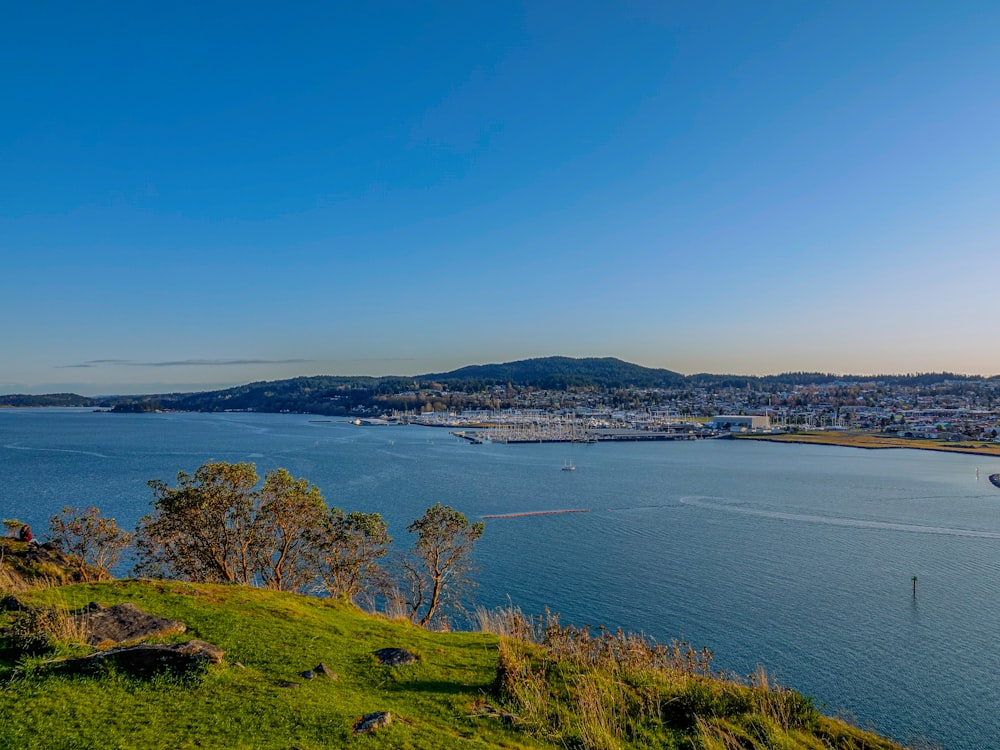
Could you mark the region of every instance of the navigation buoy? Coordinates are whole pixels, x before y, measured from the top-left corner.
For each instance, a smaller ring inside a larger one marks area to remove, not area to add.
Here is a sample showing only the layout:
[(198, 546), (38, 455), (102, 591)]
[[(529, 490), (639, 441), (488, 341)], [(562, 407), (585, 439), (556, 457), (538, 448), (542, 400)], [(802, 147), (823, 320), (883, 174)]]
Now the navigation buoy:
[(915, 598), (916, 594), (917, 580), (918, 580), (916, 575), (912, 577), (913, 589), (913, 597)]

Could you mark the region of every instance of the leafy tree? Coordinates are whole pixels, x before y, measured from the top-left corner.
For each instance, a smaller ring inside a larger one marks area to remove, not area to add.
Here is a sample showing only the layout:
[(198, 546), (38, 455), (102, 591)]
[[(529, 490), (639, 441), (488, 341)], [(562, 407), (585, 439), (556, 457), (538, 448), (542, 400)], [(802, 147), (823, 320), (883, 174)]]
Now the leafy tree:
[(317, 547), (320, 555), (320, 576), (326, 592), (335, 597), (344, 597), (356, 603), (362, 595), (369, 595), (371, 604), (375, 595), (388, 588), (388, 576), (378, 561), (385, 556), (392, 539), (387, 532), (387, 526), (378, 513), (352, 512), (348, 514), (334, 507), (326, 517)]
[(318, 534), (327, 515), (327, 506), (318, 488), (304, 479), (294, 479), (286, 469), (277, 469), (267, 474), (259, 494), (260, 505), (257, 515), (258, 534), (261, 540), (257, 565), (263, 585), (269, 588), (288, 591), (300, 591), (316, 579), (318, 570), (316, 548), (321, 538)]
[(118, 527), (114, 518), (104, 518), (94, 505), (83, 509), (66, 506), (59, 514), (51, 516), (49, 522), (50, 536), (67, 553), (75, 559), (80, 576), (84, 582), (90, 581), (91, 570), (97, 570), (97, 580), (110, 579), (110, 570), (131, 543), (132, 535)]
[(256, 565), (261, 558), (264, 542), (257, 519), (258, 495), (254, 490), (259, 478), (252, 463), (209, 462), (198, 468), (193, 476), (178, 472), (178, 486), (170, 487), (161, 481), (153, 480), (148, 483), (154, 494), (153, 512), (141, 519), (137, 528), (137, 544), (139, 556), (138, 571), (162, 577), (174, 577), (192, 581), (252, 584), (256, 582)]
[[(175, 488), (156, 480), (149, 482), (154, 494), (154, 511), (141, 520), (137, 531), (140, 573), (204, 582), (221, 582), (263, 586), (284, 591), (303, 591), (319, 583), (329, 586), (329, 569), (334, 562), (340, 589), (353, 598), (375, 572), (364, 566), (383, 553), (389, 538), (382, 523), (381, 530), (363, 514), (351, 514), (349, 523), (332, 523), (330, 519), (344, 516), (340, 510), (329, 511), (320, 490), (305, 479), (293, 477), (285, 468), (269, 472), (258, 489), (258, 476), (252, 463), (233, 464), (211, 461), (198, 468), (192, 476), (180, 471)], [(360, 557), (362, 573), (354, 579), (341, 572), (348, 560)]]
[(407, 603), (411, 620), (422, 626), (426, 626), (439, 616), (444, 605), (455, 600), (459, 592), (474, 584), (469, 576), (472, 568), (471, 554), (476, 541), (481, 538), (485, 526), (483, 522), (469, 523), (464, 515), (448, 506), (437, 503), (406, 528), (418, 536), (410, 555), (403, 561), (403, 571), (408, 596)]

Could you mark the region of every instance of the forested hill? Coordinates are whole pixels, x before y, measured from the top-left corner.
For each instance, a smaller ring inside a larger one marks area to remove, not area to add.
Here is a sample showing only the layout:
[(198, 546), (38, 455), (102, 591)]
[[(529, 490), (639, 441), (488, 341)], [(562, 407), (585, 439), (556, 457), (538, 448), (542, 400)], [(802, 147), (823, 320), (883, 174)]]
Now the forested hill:
[(643, 367), (614, 358), (575, 358), (554, 356), (496, 364), (471, 365), (450, 372), (408, 376), (363, 377), (359, 376), (319, 376), (251, 383), (217, 391), (91, 398), (70, 394), (29, 395), (20, 394), (0, 396), (0, 406), (71, 406), (111, 408), (120, 412), (145, 412), (161, 410), (291, 412), (336, 416), (376, 415), (397, 410), (401, 411), (476, 408), (502, 408), (508, 404), (509, 389), (534, 389), (565, 391), (581, 389), (732, 388), (777, 391), (799, 385), (820, 385), (838, 381), (877, 381), (890, 385), (909, 387), (932, 386), (943, 382), (982, 381), (981, 377), (939, 373), (908, 375), (852, 376), (801, 372), (759, 377), (751, 376), (702, 374), (686, 376), (670, 370)]
[(37, 395), (27, 394), (9, 394), (0, 396), (0, 407), (93, 407), (98, 405), (100, 400), (71, 393)]
[(421, 375), (415, 378), (422, 382), (430, 381), (451, 384), (515, 385), (557, 390), (575, 387), (670, 387), (683, 381), (685, 376), (669, 370), (648, 368), (613, 358), (575, 358), (554, 356), (497, 364), (471, 365), (450, 372)]
[(468, 366), (451, 372), (409, 376), (364, 377), (358, 376), (316, 376), (247, 384), (221, 390), (196, 393), (153, 394), (92, 399), (71, 394), (56, 396), (0, 395), (0, 406), (69, 406), (112, 407), (121, 412), (138, 412), (168, 409), (195, 411), (243, 410), (273, 412), (283, 411), (338, 415), (379, 412), (386, 408), (407, 408), (410, 404), (406, 394), (422, 390), (478, 391), (496, 385), (556, 390), (583, 388), (669, 387), (683, 382), (684, 376), (668, 370), (648, 368), (611, 358), (591, 358), (548, 357), (506, 363)]

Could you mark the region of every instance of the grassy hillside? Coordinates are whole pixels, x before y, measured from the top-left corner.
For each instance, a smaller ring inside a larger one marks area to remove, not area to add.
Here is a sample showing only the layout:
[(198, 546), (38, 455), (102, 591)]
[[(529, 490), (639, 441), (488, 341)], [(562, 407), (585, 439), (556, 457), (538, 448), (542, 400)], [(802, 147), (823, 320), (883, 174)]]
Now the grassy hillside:
[[(245, 587), (124, 580), (98, 584), (72, 584), (20, 590), (18, 600), (36, 607), (53, 607), (64, 615), (45, 619), (55, 636), (52, 648), (31, 656), (19, 651), (25, 615), (0, 612), (0, 626), (5, 628), (0, 650), (0, 748), (273, 748), (306, 750), (336, 747), (383, 748), (697, 748), (895, 750), (897, 746), (819, 714), (808, 698), (769, 685), (762, 674), (752, 685), (726, 681), (711, 673), (706, 655), (679, 644), (660, 646), (623, 633), (592, 636), (585, 631), (560, 625), (556, 617), (533, 621), (510, 612), (484, 618), (501, 636), (488, 633), (436, 633), (364, 613), (345, 603)], [(94, 601), (106, 605), (130, 602), (152, 614), (183, 621), (189, 630), (168, 640), (200, 639), (226, 649), (224, 662), (187, 677), (128, 678), (109, 669), (92, 676), (65, 676), (52, 668), (53, 659), (90, 652), (64, 614)], [(377, 711), (391, 711), (393, 724), (373, 735), (355, 736), (351, 728), (362, 715)], [(395, 668), (380, 666), (373, 652), (386, 647), (404, 647), (419, 656), (418, 664)], [(323, 662), (338, 678), (300, 676)]]
[[(398, 719), (378, 737), (364, 739), (364, 747), (536, 747), (532, 738), (507, 729), (494, 720), (475, 718), (471, 709), (478, 698), (488, 692), (495, 676), (496, 637), (475, 633), (439, 634), (365, 615), (350, 606), (314, 598), (239, 587), (120, 581), (106, 584), (68, 586), (20, 595), (25, 600), (77, 609), (92, 601), (108, 604), (131, 602), (150, 613), (186, 622), (189, 631), (170, 640), (198, 638), (226, 649), (225, 665), (214, 667), (194, 682), (168, 678), (140, 681), (110, 674), (98, 677), (69, 677), (46, 674), (42, 666), (52, 655), (25, 658), (1, 665), (0, 678), (8, 684), (0, 694), (0, 748), (323, 748), (347, 746), (355, 741), (350, 728), (362, 714), (388, 709)], [(379, 666), (372, 652), (385, 647), (405, 647), (420, 656), (419, 664), (394, 670)], [(323, 662), (340, 678), (305, 680), (299, 674)], [(81, 650), (63, 645), (60, 652)]]

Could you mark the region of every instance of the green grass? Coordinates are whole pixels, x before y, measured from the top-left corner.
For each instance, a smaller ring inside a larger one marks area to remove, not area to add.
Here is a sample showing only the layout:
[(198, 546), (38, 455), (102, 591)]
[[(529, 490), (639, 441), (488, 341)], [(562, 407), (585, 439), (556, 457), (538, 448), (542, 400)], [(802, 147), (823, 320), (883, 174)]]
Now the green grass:
[[(73, 628), (62, 630), (53, 655), (27, 656), (5, 652), (7, 661), (0, 660), (0, 748), (90, 749), (273, 748), (311, 750), (322, 748), (550, 748), (592, 750), (639, 748), (793, 748), (825, 750), (894, 750), (897, 746), (819, 714), (809, 699), (771, 686), (724, 681), (711, 673), (709, 653), (692, 651), (685, 644), (655, 645), (638, 636), (611, 633), (592, 638), (587, 631), (559, 625), (557, 615), (532, 623), (517, 613), (501, 613), (484, 623), (502, 633), (435, 633), (364, 613), (341, 602), (243, 587), (125, 580), (106, 583), (53, 586), (21, 592), (18, 597), (33, 605), (49, 605), (66, 612), (94, 601), (104, 605), (129, 602), (151, 613), (187, 623), (188, 631), (169, 640), (203, 639), (226, 650), (225, 661), (192, 678), (164, 677), (142, 681), (111, 672), (73, 678), (46, 668), (48, 659), (88, 651), (73, 639)], [(379, 666), (373, 653), (383, 647), (405, 647), (420, 656), (418, 665), (393, 669)], [(351, 727), (359, 717), (374, 711), (391, 711), (393, 725), (375, 735), (352, 736)], [(303, 679), (299, 673), (323, 662), (340, 678)], [(480, 713), (486, 701), (509, 712), (512, 724)], [(13, 615), (3, 614), (0, 625), (7, 624)]]
[[(15, 748), (323, 748), (349, 746), (379, 748), (535, 747), (538, 743), (501, 726), (499, 721), (474, 717), (470, 708), (491, 686), (495, 673), (497, 638), (482, 633), (431, 633), (410, 625), (368, 616), (347, 605), (326, 600), (239, 587), (120, 581), (106, 584), (78, 585), (23, 594), (33, 602), (76, 608), (93, 601), (106, 605), (129, 601), (151, 613), (186, 622), (189, 631), (170, 640), (198, 638), (226, 649), (225, 665), (211, 667), (200, 680), (186, 683), (177, 679), (142, 681), (115, 675), (73, 678), (43, 673), (38, 656), (0, 666), (0, 746)], [(393, 713), (395, 723), (376, 737), (352, 737), (351, 726), (362, 714), (384, 709)], [(378, 666), (373, 651), (386, 646), (406, 647), (420, 656), (418, 665), (395, 669)], [(322, 662), (339, 675), (339, 680), (305, 679), (298, 674)], [(299, 688), (280, 687), (282, 681), (299, 682)]]

